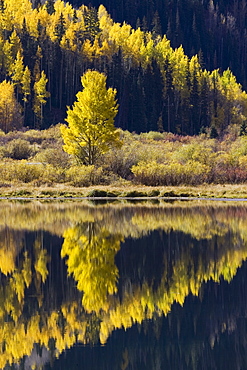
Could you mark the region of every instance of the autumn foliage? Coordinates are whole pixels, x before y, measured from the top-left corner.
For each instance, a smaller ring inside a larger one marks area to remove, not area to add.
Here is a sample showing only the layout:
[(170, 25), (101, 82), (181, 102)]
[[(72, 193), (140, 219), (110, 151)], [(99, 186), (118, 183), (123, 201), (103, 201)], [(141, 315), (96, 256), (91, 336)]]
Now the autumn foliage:
[[(221, 134), (230, 124), (245, 125), (247, 117), (247, 97), (238, 81), (229, 69), (222, 72), (218, 69), (208, 71), (203, 68), (201, 57), (197, 55), (187, 56), (182, 47), (172, 48), (168, 35), (159, 34), (159, 26), (152, 33), (139, 27), (133, 28), (128, 23), (116, 23), (101, 4), (98, 9), (83, 5), (77, 8), (60, 0), (46, 2), (35, 7), (30, 0), (5, 0), (0, 13), (0, 79), (11, 85), (8, 89), (14, 89), (9, 104), (14, 107), (15, 117), (8, 123), (0, 114), (0, 128), (6, 132), (24, 126), (35, 128), (46, 128), (66, 119), (66, 108), (74, 103), (76, 95), (81, 88), (80, 81), (82, 75), (89, 69), (106, 75), (110, 86), (117, 91), (116, 96), (119, 106), (119, 111), (115, 122), (117, 127), (138, 133), (151, 131), (170, 132), (181, 134), (195, 135), (210, 127), (215, 136)], [(0, 112), (5, 108), (0, 98)], [(0, 86), (0, 96), (4, 95)]]

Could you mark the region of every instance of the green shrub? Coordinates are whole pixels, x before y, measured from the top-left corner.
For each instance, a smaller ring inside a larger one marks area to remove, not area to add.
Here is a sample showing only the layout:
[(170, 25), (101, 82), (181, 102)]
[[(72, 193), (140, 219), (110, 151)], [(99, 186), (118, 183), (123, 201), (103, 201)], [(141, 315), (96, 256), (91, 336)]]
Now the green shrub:
[(150, 132), (140, 134), (140, 138), (144, 138), (148, 140), (156, 140), (154, 141), (164, 140), (165, 138), (165, 134), (160, 132), (154, 131), (148, 131)]
[(146, 197), (148, 196), (146, 192), (144, 192), (133, 190), (134, 191), (130, 191), (123, 193), (123, 197), (133, 198)]
[(158, 190), (154, 190), (156, 189), (152, 190), (148, 193), (149, 198), (150, 197), (158, 197), (160, 195), (160, 191)]
[(87, 197), (107, 197), (108, 195), (107, 191), (98, 189), (94, 189), (88, 193)]

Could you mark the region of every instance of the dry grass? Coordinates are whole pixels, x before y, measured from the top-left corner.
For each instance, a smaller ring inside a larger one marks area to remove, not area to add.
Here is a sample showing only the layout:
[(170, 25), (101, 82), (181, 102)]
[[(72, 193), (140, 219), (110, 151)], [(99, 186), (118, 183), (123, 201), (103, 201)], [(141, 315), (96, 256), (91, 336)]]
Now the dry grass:
[(125, 198), (176, 198), (180, 197), (199, 198), (247, 199), (247, 185), (234, 185), (230, 184), (222, 185), (202, 185), (194, 187), (192, 186), (179, 186), (155, 187), (132, 185), (131, 184), (122, 186), (102, 186), (78, 187), (67, 186), (62, 184), (58, 184), (54, 186), (43, 186), (37, 187), (28, 185), (16, 186), (11, 185), (0, 187), (0, 197), (5, 198), (24, 198), (47, 199), (59, 198), (63, 199), (91, 197), (94, 198), (104, 198), (108, 197)]

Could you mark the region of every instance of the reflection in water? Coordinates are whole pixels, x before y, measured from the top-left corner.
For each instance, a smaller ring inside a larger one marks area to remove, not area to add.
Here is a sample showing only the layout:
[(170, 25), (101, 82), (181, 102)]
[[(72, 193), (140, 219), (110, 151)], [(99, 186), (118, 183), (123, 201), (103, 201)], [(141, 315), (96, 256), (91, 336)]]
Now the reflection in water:
[[(243, 278), (233, 290), (235, 282), (233, 278), (247, 257), (247, 207), (236, 203), (203, 203), (195, 202), (152, 205), (145, 203), (134, 205), (123, 204), (95, 206), (83, 203), (48, 204), (32, 203), (25, 204), (2, 202), (1, 206), (0, 223), (0, 369), (12, 365), (16, 368), (42, 368), (48, 361), (50, 368), (56, 368), (56, 358), (65, 350), (71, 348), (77, 343), (95, 345), (94, 350), (99, 351), (100, 367), (108, 369), (155, 369), (164, 368), (197, 369), (222, 368), (212, 358), (212, 351), (220, 352), (219, 344), (222, 336), (238, 332), (238, 317), (246, 318), (247, 305), (241, 300), (237, 310), (233, 303), (245, 286), (244, 266), (237, 275)], [(85, 360), (92, 349), (75, 347), (71, 360), (69, 351), (65, 354), (76, 367), (77, 356), (83, 351)], [(230, 316), (224, 308), (234, 308)], [(224, 291), (232, 292), (226, 301)], [(122, 344), (114, 349), (113, 342)], [(103, 350), (106, 355), (103, 360), (100, 355)], [(106, 363), (108, 356), (111, 363), (108, 368)], [(122, 334), (121, 328), (129, 330)], [(97, 347), (102, 343), (106, 347)]]

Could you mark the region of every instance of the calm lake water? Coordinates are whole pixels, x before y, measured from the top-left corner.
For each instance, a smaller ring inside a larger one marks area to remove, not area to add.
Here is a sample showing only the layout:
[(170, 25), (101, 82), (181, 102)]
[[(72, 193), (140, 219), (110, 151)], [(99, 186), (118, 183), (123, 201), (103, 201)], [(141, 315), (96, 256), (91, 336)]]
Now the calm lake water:
[(198, 201), (110, 203), (68, 202), (61, 203), (19, 202), (0, 201), (0, 369), (32, 369), (145, 370), (222, 369), (226, 370), (247, 369), (247, 261), (247, 202), (222, 202)]

